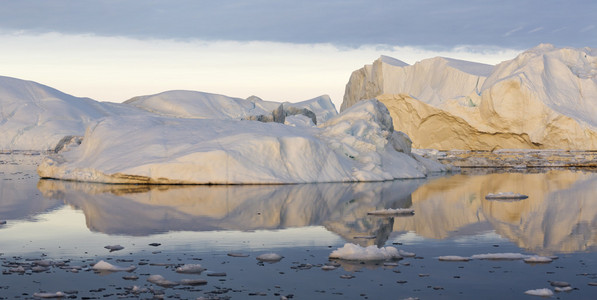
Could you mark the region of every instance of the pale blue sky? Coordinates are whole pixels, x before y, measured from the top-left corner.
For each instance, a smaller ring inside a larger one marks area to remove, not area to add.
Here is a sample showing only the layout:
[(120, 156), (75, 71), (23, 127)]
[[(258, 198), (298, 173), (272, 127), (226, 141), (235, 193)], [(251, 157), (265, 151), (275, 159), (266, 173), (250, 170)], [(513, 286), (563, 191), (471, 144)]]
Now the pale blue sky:
[(41, 82), (75, 95), (110, 101), (122, 101), (137, 95), (155, 93), (170, 89), (189, 89), (245, 97), (255, 94), (266, 99), (298, 101), (329, 93), (338, 106), (341, 101), (344, 87), (352, 71), (382, 55), (389, 55), (412, 64), (419, 59), (442, 55), (494, 64), (514, 57), (517, 53), (541, 43), (552, 43), (559, 47), (597, 47), (597, 0), (535, 0), (529, 1), (513, 0), (491, 1), (479, 0), (445, 1), (433, 0), (383, 1), (345, 0), (294, 1), (280, 0), (228, 1), (218, 0), (138, 0), (122, 1), (112, 0), (78, 1), (56, 0), (2, 1), (0, 13), (0, 75), (12, 76)]

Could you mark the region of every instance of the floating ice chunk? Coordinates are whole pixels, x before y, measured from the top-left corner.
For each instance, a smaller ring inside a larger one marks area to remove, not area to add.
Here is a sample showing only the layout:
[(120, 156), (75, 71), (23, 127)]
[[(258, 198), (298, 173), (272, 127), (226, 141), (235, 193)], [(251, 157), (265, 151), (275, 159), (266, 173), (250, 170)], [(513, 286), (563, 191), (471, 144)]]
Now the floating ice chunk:
[(378, 248), (375, 246), (362, 247), (356, 244), (346, 243), (343, 247), (338, 249), (334, 251), (330, 254), (329, 258), (333, 258), (347, 260), (360, 260), (364, 261), (379, 260), (384, 260), (396, 258), (400, 258), (401, 256), (396, 248), (392, 247), (386, 247)]
[(518, 260), (527, 258), (530, 256), (518, 253), (491, 253), (489, 254), (479, 254), (471, 256), (472, 259), (494, 260)]
[(556, 287), (553, 289), (557, 292), (567, 292), (573, 290), (573, 288), (569, 286), (565, 286), (567, 287)]
[(48, 292), (40, 293), (34, 293), (33, 296), (39, 298), (60, 298), (65, 297), (65, 294), (63, 292), (57, 291), (59, 292), (51, 293), (46, 293)]
[(437, 258), (441, 261), (452, 261), (465, 262), (470, 260), (471, 259), (470, 257), (454, 256), (441, 256)]
[(233, 257), (246, 257), (250, 256), (248, 254), (238, 253), (229, 253), (226, 255)]
[(152, 275), (148, 277), (147, 281), (151, 283), (153, 283), (159, 286), (166, 287), (173, 287), (179, 285), (179, 283), (165, 279), (163, 276), (159, 275)]
[(524, 259), (524, 262), (529, 263), (549, 263), (553, 261), (554, 260), (549, 257), (538, 256), (534, 255), (535, 256), (531, 256)]
[(186, 264), (182, 266), (177, 268), (176, 267), (176, 272), (180, 273), (193, 274), (199, 274), (205, 270), (207, 270), (200, 265), (201, 264)]
[(14, 273), (24, 273), (26, 271), (24, 267), (22, 266), (17, 266), (19, 267), (9, 269), (9, 272)]
[(337, 267), (329, 265), (325, 265), (321, 267), (322, 270), (327, 271), (335, 270)]
[(93, 266), (92, 265), (92, 269), (100, 271), (110, 271), (115, 272), (119, 271), (130, 272), (135, 270), (137, 266), (124, 267), (113, 265), (103, 260), (101, 260)]
[(124, 247), (120, 245), (108, 245), (103, 248), (108, 249), (111, 251), (109, 252), (118, 251), (124, 249)]
[(498, 193), (490, 193), (486, 195), (485, 199), (492, 200), (518, 200), (527, 199), (528, 197), (527, 195), (519, 194), (520, 193), (506, 192), (502, 192)]
[(410, 215), (414, 215), (414, 210), (412, 209), (401, 208), (393, 209), (389, 208), (391, 209), (386, 209), (378, 210), (366, 213), (369, 215), (384, 216)]
[(403, 250), (399, 250), (399, 255), (402, 257), (415, 257), (416, 255), (416, 254), (412, 252), (408, 252)]
[(566, 287), (571, 285), (567, 282), (561, 281), (550, 281), (550, 285), (556, 287)]
[(266, 254), (262, 254), (256, 257), (257, 260), (267, 262), (277, 262), (281, 260), (284, 257), (280, 255), (275, 253), (264, 253)]
[(203, 279), (182, 279), (179, 284), (191, 286), (203, 285), (207, 284), (207, 281)]
[(553, 296), (553, 292), (549, 289), (547, 288), (544, 288), (540, 289), (528, 290), (524, 292), (526, 294), (535, 296), (548, 297)]

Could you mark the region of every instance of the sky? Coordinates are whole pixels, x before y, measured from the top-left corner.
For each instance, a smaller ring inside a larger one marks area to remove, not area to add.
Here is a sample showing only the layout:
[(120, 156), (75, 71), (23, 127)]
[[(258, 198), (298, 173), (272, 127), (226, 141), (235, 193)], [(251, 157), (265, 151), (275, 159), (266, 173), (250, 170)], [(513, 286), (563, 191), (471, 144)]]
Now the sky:
[(21, 0), (2, 2), (0, 13), (0, 75), (36, 81), (73, 95), (104, 101), (122, 102), (135, 96), (152, 94), (175, 89), (195, 90), (243, 98), (253, 95), (272, 101), (302, 101), (328, 93), (338, 109), (351, 72), (371, 63), (381, 55), (391, 56), (411, 64), (426, 58), (442, 56), (493, 64), (514, 58), (518, 54), (541, 43), (551, 43), (558, 47), (597, 47), (597, 0), (504, 0), (498, 1), (476, 0), (318, 0), (261, 0), (241, 1), (209, 0)]

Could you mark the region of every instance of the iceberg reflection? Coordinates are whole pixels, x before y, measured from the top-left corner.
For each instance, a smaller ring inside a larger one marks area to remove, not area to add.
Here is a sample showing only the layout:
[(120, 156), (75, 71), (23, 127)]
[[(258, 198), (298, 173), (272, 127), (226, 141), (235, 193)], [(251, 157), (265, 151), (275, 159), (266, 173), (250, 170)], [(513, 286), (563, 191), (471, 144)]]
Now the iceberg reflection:
[[(588, 251), (596, 251), (597, 241), (597, 174), (556, 170), (538, 174), (510, 173), (479, 175), (458, 175), (436, 179), (422, 186), (412, 194), (413, 209), (417, 212), (413, 218), (399, 219), (394, 220), (394, 231), (413, 231), (426, 238), (441, 239), (478, 233), (492, 227), (496, 233), (514, 242), (520, 247), (529, 251), (541, 253)], [(529, 199), (514, 201), (485, 200), (485, 194), (509, 191), (516, 192), (528, 195)]]
[[(60, 200), (84, 212), (88, 229), (109, 234), (147, 235), (171, 231), (245, 230), (276, 229), (320, 225), (350, 241), (363, 245), (375, 244), (384, 245), (392, 231), (392, 219), (367, 216), (367, 212), (387, 208), (403, 208), (411, 206), (411, 193), (427, 180), (416, 179), (373, 183), (348, 183), (276, 185), (198, 186), (159, 186), (111, 185), (51, 180), (39, 180), (38, 187), (45, 197)], [(369, 236), (376, 237), (371, 239), (362, 239)]]
[[(111, 234), (119, 234), (139, 236), (174, 231), (247, 230), (274, 229), (309, 226), (322, 226), (349, 241), (360, 245), (384, 245), (392, 233), (413, 232), (425, 238), (440, 239), (482, 234), (492, 230), (526, 250), (538, 253), (593, 251), (597, 250), (597, 174), (562, 170), (536, 174), (510, 173), (478, 175), (458, 175), (429, 179), (368, 183), (339, 183), (323, 184), (224, 186), (158, 186), (112, 185), (46, 180), (39, 181), (38, 188), (47, 198), (61, 201), (83, 211), (89, 230)], [(412, 208), (416, 212), (413, 216), (397, 217), (368, 216), (368, 212), (389, 208)], [(517, 201), (486, 200), (485, 194), (510, 191), (529, 195), (528, 199)]]

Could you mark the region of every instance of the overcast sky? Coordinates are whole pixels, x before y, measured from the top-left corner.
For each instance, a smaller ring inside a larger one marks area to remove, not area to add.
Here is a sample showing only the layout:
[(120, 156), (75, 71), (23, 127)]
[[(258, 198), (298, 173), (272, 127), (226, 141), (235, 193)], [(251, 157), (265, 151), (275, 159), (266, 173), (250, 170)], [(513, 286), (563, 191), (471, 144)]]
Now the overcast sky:
[(351, 72), (383, 55), (389, 55), (409, 63), (439, 55), (496, 64), (540, 43), (552, 43), (559, 47), (597, 47), (597, 1), (589, 0), (507, 0), (495, 1), (473, 0), (454, 1), (424, 0), (393, 1), (329, 0), (310, 1), (262, 0), (241, 1), (143, 0), (120, 1), (114, 0), (77, 1), (63, 0), (2, 1), (0, 13), (0, 75), (10, 76), (37, 81), (77, 96), (85, 96), (104, 101), (122, 101), (137, 95), (155, 93), (171, 89), (191, 89), (245, 98), (253, 94), (269, 100), (298, 101), (329, 93), (338, 106)]

